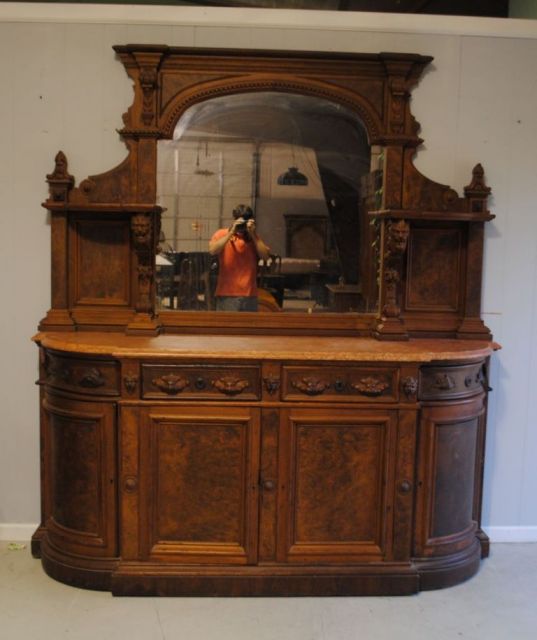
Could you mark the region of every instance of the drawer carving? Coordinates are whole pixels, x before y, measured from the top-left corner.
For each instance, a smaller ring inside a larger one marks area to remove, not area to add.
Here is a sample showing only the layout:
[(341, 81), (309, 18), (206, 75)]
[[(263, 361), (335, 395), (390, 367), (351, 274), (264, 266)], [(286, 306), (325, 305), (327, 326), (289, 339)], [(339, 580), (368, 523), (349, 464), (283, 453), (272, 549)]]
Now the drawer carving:
[(324, 365), (317, 371), (311, 367), (289, 366), (283, 366), (283, 400), (291, 400), (306, 396), (315, 400), (348, 402), (397, 401), (399, 392), (398, 369), (386, 367), (328, 366)]
[(367, 396), (379, 396), (389, 387), (389, 383), (376, 377), (369, 376), (362, 378), (356, 382), (351, 383), (351, 387), (360, 393)]
[(189, 380), (183, 377), (172, 374), (168, 374), (152, 380), (153, 385), (165, 393), (171, 395), (175, 395), (179, 393), (189, 385)]
[(83, 387), (88, 388), (96, 388), (104, 386), (106, 383), (106, 381), (101, 370), (96, 367), (92, 367), (82, 372), (82, 374), (78, 384)]
[(314, 396), (322, 394), (327, 389), (330, 387), (330, 383), (326, 380), (310, 376), (293, 380), (291, 384), (295, 388), (301, 392), (309, 396)]
[(419, 397), (426, 400), (431, 399), (455, 398), (473, 395), (487, 388), (483, 362), (471, 364), (455, 366), (423, 366), (420, 372)]
[(165, 397), (185, 400), (190, 399), (233, 399), (256, 400), (260, 399), (260, 387), (261, 383), (260, 370), (259, 366), (218, 366), (191, 364), (178, 365), (166, 364), (142, 364), (142, 397), (156, 399)]
[(238, 377), (229, 375), (230, 376), (224, 376), (215, 380), (212, 380), (212, 384), (219, 392), (232, 396), (240, 394), (243, 391), (250, 385), (249, 381)]
[(119, 391), (119, 364), (114, 361), (74, 358), (48, 352), (46, 353), (44, 370), (45, 374), (45, 383), (50, 386), (71, 391), (79, 391), (85, 394), (108, 395), (117, 395)]

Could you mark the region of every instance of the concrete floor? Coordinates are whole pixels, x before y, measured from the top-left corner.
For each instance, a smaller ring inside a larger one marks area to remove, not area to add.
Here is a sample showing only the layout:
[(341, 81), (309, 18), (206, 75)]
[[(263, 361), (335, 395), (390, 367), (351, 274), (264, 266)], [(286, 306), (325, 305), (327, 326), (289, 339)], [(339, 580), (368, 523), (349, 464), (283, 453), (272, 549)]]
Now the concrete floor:
[(84, 591), (55, 582), (44, 574), (39, 561), (32, 559), (28, 549), (10, 551), (7, 543), (0, 543), (0, 638), (7, 640), (44, 640), (64, 638), (79, 640), (355, 640), (407, 639), (418, 640), (537, 640), (537, 544), (494, 544), (490, 558), (484, 561), (478, 575), (464, 584), (443, 590), (405, 597), (349, 598), (202, 598), (115, 598), (107, 593)]

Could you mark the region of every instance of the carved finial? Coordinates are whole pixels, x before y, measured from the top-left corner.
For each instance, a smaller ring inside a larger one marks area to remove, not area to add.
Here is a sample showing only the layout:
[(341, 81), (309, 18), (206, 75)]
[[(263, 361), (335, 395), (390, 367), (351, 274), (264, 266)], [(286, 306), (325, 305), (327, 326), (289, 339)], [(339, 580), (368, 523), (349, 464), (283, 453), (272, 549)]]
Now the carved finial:
[(68, 192), (74, 187), (74, 177), (68, 173), (68, 165), (66, 155), (60, 150), (55, 157), (55, 166), (54, 171), (46, 176), (49, 187), (49, 191), (51, 199), (57, 202), (66, 201)]
[(477, 164), (472, 171), (472, 180), (470, 184), (464, 188), (464, 193), (469, 203), (469, 209), (471, 212), (478, 213), (485, 211), (485, 202), (492, 189), (486, 186), (484, 178), (484, 170), (481, 164)]
[(472, 172), (472, 180), (470, 184), (464, 188), (464, 192), (467, 197), (477, 197), (480, 195), (483, 197), (487, 197), (491, 190), (490, 187), (486, 186), (484, 178), (484, 170), (481, 164), (479, 162), (474, 168)]

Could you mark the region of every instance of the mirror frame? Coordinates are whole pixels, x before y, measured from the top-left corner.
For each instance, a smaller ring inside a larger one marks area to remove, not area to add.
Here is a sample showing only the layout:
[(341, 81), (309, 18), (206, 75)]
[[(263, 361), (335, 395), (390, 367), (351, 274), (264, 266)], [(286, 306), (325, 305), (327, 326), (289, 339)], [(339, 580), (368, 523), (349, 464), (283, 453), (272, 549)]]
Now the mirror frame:
[[(485, 206), (490, 190), (485, 184), (481, 165), (476, 166), (463, 198), (447, 186), (429, 180), (414, 168), (413, 158), (421, 141), (418, 124), (410, 112), (410, 92), (433, 57), (406, 53), (355, 54), (187, 48), (134, 44), (113, 46), (134, 85), (134, 101), (123, 117), (124, 127), (119, 132), (129, 151), (126, 159), (111, 171), (85, 179), (77, 186), (68, 171), (66, 155), (58, 152), (53, 172), (47, 176), (50, 195), (44, 205), (51, 213), (52, 237), (52, 306), (39, 328), (51, 330), (95, 329), (124, 330), (128, 333), (191, 332), (276, 332), (289, 334), (372, 335), (386, 339), (405, 339), (413, 335), (481, 338), (491, 336), (479, 317), (483, 250), (483, 223), (493, 218)], [(157, 206), (157, 148), (159, 139), (171, 139), (177, 122), (188, 107), (214, 97), (257, 91), (277, 91), (321, 97), (353, 110), (363, 122), (371, 144), (384, 147), (382, 205), (368, 214), (378, 222), (380, 234), (379, 305), (378, 314), (336, 313), (318, 314), (292, 313), (226, 314), (203, 311), (157, 311), (155, 296), (155, 258), (160, 228), (161, 209)], [(101, 249), (104, 224), (116, 224), (114, 239), (108, 242), (106, 258), (113, 269), (124, 268), (125, 276), (114, 281), (111, 295), (101, 293), (109, 283), (89, 281), (84, 268)], [(424, 236), (445, 249), (442, 272), (434, 268), (434, 257), (427, 252)], [(427, 296), (432, 287), (440, 292), (433, 300)]]

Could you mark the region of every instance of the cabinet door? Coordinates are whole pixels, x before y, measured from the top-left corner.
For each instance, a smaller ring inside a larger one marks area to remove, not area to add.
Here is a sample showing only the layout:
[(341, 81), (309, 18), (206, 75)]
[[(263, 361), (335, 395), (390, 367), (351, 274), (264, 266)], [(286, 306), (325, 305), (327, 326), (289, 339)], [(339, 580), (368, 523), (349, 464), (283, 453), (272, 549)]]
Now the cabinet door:
[(392, 539), (396, 435), (396, 411), (375, 410), (315, 409), (292, 409), (284, 411), (281, 426), (278, 546), (278, 559), (283, 562), (355, 562), (383, 560), (391, 556)]
[(475, 544), (478, 528), (482, 451), (485, 423), (485, 395), (481, 394), (475, 398), (457, 403), (437, 403), (423, 407), (420, 428), (419, 475), (419, 487), (416, 504), (416, 555), (422, 557), (447, 555), (462, 551)]
[[(159, 561), (189, 563), (225, 563), (248, 564), (257, 560), (259, 446), (259, 411), (241, 407), (210, 408), (182, 406), (144, 407), (139, 424), (140, 495), (139, 500), (140, 549), (142, 557)], [(130, 423), (127, 418), (125, 425), (127, 429)]]
[(116, 464), (115, 404), (110, 403), (73, 400), (45, 393), (42, 405), (42, 416), (44, 428), (44, 467), (45, 471), (44, 508), (49, 539), (63, 550), (83, 556), (114, 556), (116, 552), (116, 524), (115, 520), (116, 490), (115, 462)]

